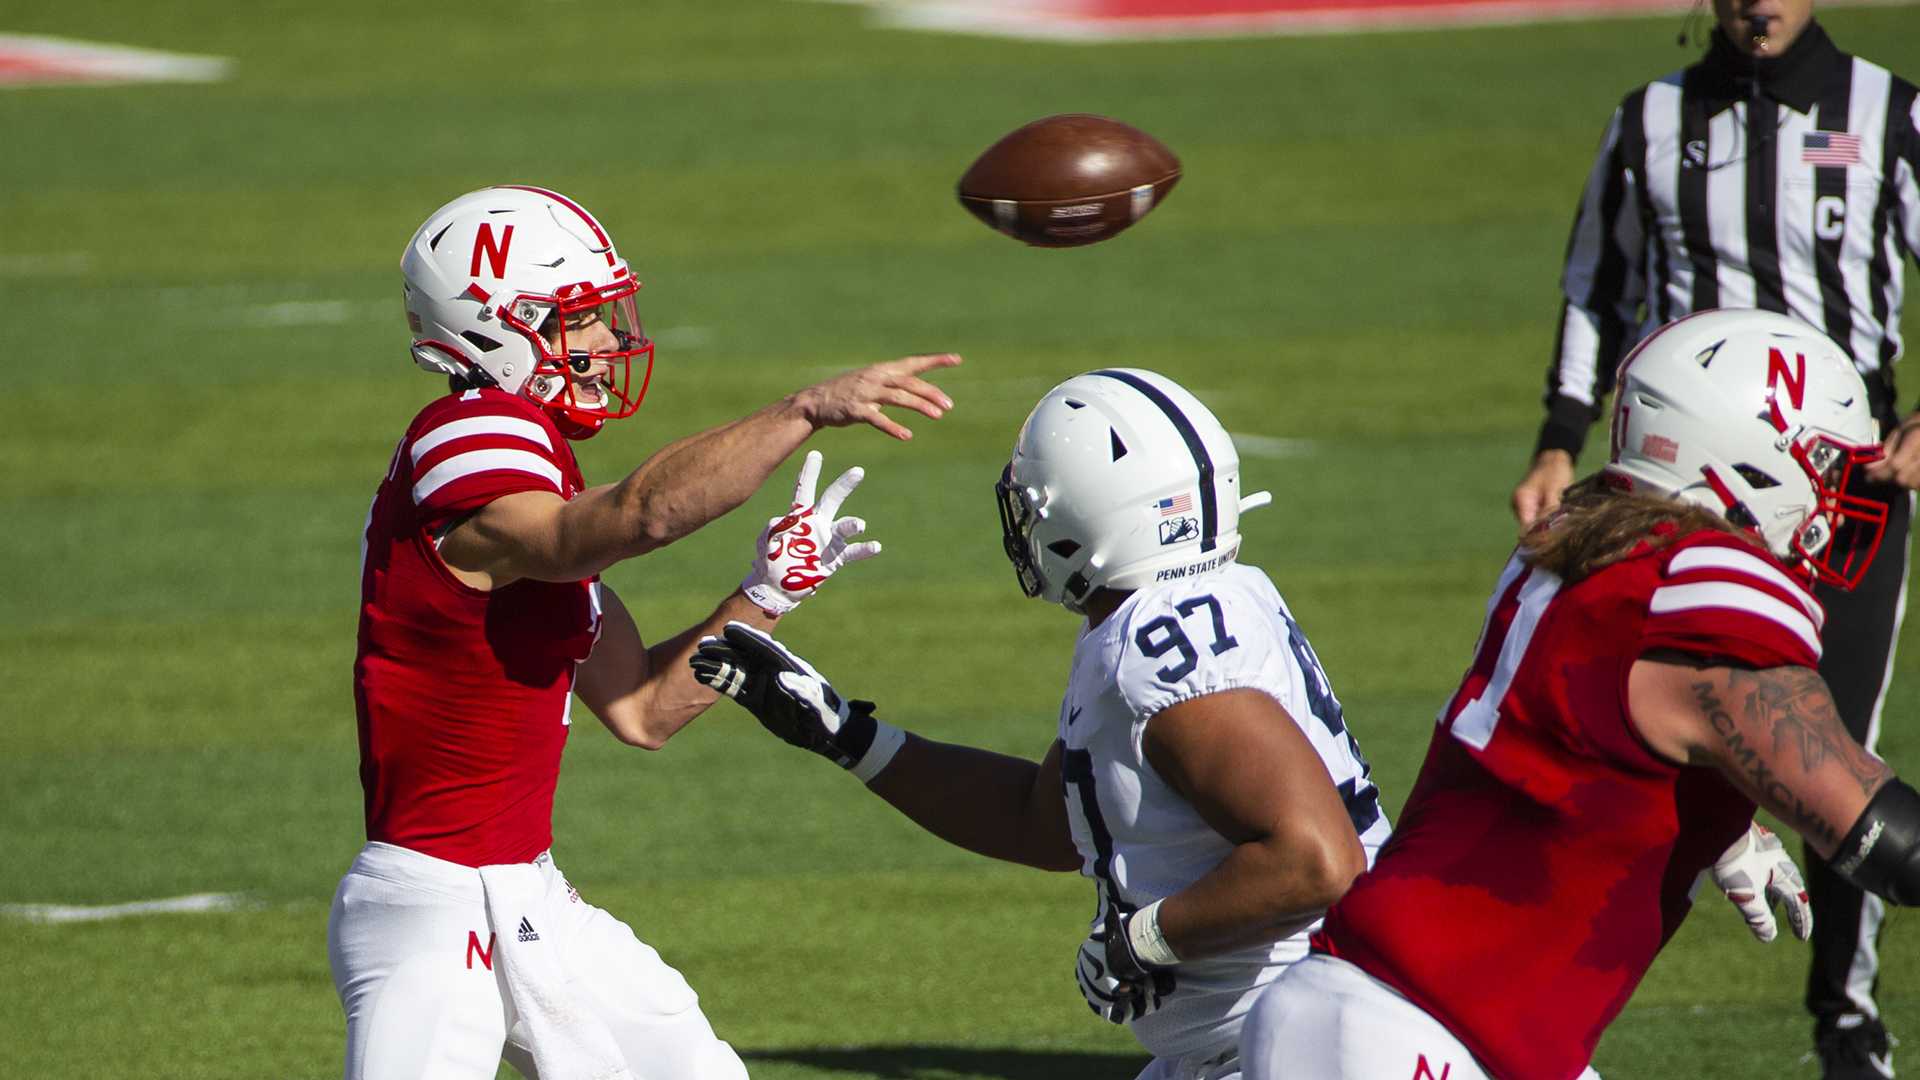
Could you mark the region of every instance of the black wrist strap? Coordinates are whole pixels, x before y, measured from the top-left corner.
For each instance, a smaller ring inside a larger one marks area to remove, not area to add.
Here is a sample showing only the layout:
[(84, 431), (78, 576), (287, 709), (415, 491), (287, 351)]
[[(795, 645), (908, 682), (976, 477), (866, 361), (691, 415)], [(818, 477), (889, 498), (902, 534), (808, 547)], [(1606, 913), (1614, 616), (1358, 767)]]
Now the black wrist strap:
[(848, 701), (849, 716), (832, 740), (837, 762), (844, 768), (851, 768), (863, 759), (871, 748), (876, 735), (877, 725), (873, 715), (876, 705), (870, 701), (855, 699)]
[(1110, 971), (1115, 978), (1125, 982), (1142, 982), (1148, 974), (1147, 966), (1136, 956), (1129, 934), (1128, 923), (1132, 914), (1113, 911), (1106, 922), (1107, 936), (1106, 952)]
[(1897, 905), (1920, 905), (1920, 792), (1897, 778), (1887, 783), (1873, 798), (1840, 845), (1831, 863), (1833, 869), (1856, 885)]

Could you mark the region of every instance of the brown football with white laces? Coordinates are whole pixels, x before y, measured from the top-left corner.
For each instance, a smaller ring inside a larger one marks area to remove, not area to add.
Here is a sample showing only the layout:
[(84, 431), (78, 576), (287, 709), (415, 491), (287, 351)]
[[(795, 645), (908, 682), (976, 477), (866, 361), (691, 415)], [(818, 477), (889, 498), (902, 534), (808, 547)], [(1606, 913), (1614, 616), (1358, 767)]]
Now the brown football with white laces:
[(1135, 224), (1163, 200), (1182, 176), (1179, 159), (1157, 138), (1119, 121), (1091, 114), (1061, 114), (1034, 121), (1008, 134), (983, 152), (959, 179), (957, 194), (962, 205), (990, 227), (1033, 246), (1077, 247), (1109, 239)]

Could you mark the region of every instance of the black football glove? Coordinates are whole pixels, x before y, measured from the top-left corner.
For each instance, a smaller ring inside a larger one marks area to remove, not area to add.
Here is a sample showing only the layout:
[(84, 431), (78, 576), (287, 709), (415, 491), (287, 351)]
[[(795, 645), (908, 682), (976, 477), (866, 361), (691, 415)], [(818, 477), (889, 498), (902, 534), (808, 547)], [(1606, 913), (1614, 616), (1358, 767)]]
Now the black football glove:
[(1114, 907), (1108, 906), (1103, 925), (1092, 931), (1080, 947), (1076, 962), (1076, 980), (1092, 1011), (1111, 1023), (1121, 1024), (1140, 1019), (1159, 1008), (1176, 987), (1173, 969), (1144, 962), (1136, 955), (1127, 931), (1126, 920)]
[(831, 759), (843, 768), (855, 769), (873, 748), (878, 727), (872, 702), (844, 700), (815, 668), (769, 635), (739, 622), (728, 622), (721, 637), (704, 637), (689, 661), (699, 682), (734, 699), (755, 716), (762, 726), (788, 743)]

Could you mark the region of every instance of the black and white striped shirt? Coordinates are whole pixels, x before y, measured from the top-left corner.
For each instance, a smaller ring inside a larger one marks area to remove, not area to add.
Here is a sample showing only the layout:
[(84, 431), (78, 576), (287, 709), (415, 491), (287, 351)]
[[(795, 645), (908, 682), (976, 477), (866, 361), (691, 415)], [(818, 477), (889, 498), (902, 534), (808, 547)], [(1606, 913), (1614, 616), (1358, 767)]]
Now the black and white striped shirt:
[(1716, 307), (1755, 307), (1789, 314), (1824, 330), (1851, 353), (1883, 422), (1895, 415), (1893, 365), (1901, 352), (1902, 252), (1911, 260), (1920, 249), (1920, 109), (1914, 85), (1867, 61), (1842, 53), (1818, 25), (1810, 23), (1784, 56), (1756, 61), (1736, 50), (1719, 31), (1701, 62), (1629, 93), (1612, 117), (1573, 226), (1562, 283), (1565, 296), (1546, 398), (1548, 413), (1537, 448), (1577, 452), (1612, 388), (1618, 359), (1648, 331), (1692, 311)]

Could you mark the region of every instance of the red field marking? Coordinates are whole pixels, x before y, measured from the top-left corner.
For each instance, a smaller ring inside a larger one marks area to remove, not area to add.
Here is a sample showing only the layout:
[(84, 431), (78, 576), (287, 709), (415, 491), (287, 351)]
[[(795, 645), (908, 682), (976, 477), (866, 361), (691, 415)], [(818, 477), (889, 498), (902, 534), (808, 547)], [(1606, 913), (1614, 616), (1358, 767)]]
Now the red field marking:
[(4, 48), (0, 48), (0, 84), (42, 83), (74, 80), (76, 74), (63, 65), (33, 57), (10, 54)]
[(1079, 9), (1062, 13), (1064, 20), (1093, 30), (1127, 34), (1216, 30), (1226, 32), (1291, 32), (1373, 28), (1386, 29), (1468, 24), (1541, 21), (1670, 11), (1682, 15), (1688, 9), (1669, 0), (1195, 0), (1094, 0), (1061, 6)]
[(0, 88), (59, 85), (97, 85), (134, 82), (179, 81), (202, 82), (224, 78), (229, 63), (222, 58), (178, 54), (54, 38), (0, 34)]
[[(1095, 41), (1325, 33), (1440, 28), (1454, 26), (1527, 23), (1668, 13), (1680, 18), (1691, 8), (1690, 0), (865, 0), (884, 9), (884, 19), (892, 24), (926, 29), (1061, 41)], [(1823, 7), (1909, 3), (1913, 0), (1823, 0)]]
[[(1087, 0), (1077, 3), (1063, 2), (1056, 5), (1062, 12), (1093, 20), (1124, 19), (1183, 19), (1271, 17), (1301, 12), (1338, 10), (1359, 13), (1435, 7), (1462, 7), (1477, 6), (1464, 0), (1185, 0)], [(1640, 10), (1674, 8), (1673, 0), (1600, 0), (1591, 6)], [(1565, 0), (1536, 0), (1530, 6), (1548, 9), (1576, 6)]]

